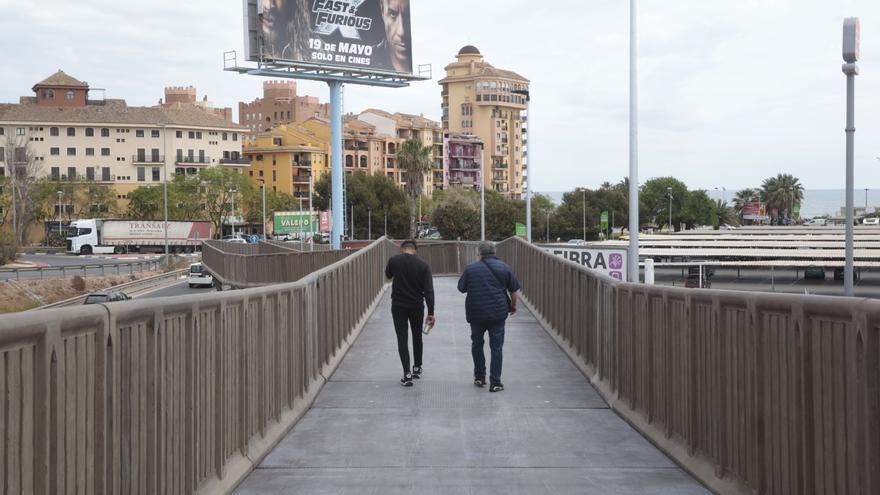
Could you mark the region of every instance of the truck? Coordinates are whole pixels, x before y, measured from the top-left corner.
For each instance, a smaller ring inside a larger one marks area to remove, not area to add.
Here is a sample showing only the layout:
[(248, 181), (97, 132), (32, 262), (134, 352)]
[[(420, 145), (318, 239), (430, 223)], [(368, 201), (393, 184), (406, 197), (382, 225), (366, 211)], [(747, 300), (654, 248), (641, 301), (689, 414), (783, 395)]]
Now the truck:
[[(66, 252), (73, 254), (119, 254), (131, 252), (164, 252), (166, 235), (164, 221), (119, 219), (82, 219), (71, 222), (66, 240)], [(212, 223), (208, 221), (168, 221), (167, 238), (170, 252), (192, 252), (201, 249), (202, 241), (212, 238)]]

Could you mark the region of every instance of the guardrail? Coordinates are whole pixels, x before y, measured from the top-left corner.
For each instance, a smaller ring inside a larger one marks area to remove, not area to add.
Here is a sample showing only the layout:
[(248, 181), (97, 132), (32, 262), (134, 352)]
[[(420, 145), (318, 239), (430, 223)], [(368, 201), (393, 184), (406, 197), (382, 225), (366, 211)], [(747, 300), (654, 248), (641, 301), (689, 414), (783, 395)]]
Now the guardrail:
[[(44, 279), (53, 274), (57, 277), (64, 277), (78, 275), (89, 276), (89, 270), (95, 272), (99, 270), (101, 276), (112, 274), (120, 275), (123, 273), (134, 273), (136, 267), (139, 272), (157, 269), (162, 262), (161, 258), (154, 260), (149, 260), (125, 263), (95, 264), (70, 265), (66, 266), (33, 267), (17, 268), (0, 268), (0, 274), (12, 274), (16, 280), (20, 280), (23, 273), (39, 273), (39, 278)], [(127, 266), (128, 270), (121, 270)], [(97, 276), (97, 272), (92, 274)]]
[(880, 301), (843, 298), (669, 288), (622, 283), (546, 253), (518, 239), (509, 239), (499, 245), (499, 255), (511, 264), (521, 280), (524, 299), (546, 327), (600, 391), (612, 408), (717, 493), (792, 494), (833, 493), (880, 494), (880, 355)]
[[(124, 292), (129, 296), (161, 285), (173, 280), (175, 280), (188, 273), (189, 269), (181, 269), (172, 271), (152, 277), (147, 278), (113, 286), (104, 290), (115, 290)], [(31, 311), (50, 309), (78, 305), (82, 304), (89, 295), (85, 294), (54, 303), (35, 308)]]
[(0, 483), (8, 493), (49, 493), (79, 491), (86, 493), (220, 493), (229, 491), (260, 461), (309, 407), (326, 379), (335, 369), (382, 293), (385, 285), (383, 269), (394, 245), (382, 240), (294, 283), (239, 291), (85, 306), (8, 315), (0, 319), (0, 395), (0, 441), (4, 447)]

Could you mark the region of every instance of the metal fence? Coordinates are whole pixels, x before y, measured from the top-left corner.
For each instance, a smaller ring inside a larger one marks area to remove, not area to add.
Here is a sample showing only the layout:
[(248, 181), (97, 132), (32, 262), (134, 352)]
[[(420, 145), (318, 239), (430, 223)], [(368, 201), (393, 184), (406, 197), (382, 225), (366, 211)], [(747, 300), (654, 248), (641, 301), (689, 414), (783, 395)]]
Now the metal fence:
[(519, 274), (526, 300), (615, 409), (643, 433), (714, 490), (723, 493), (786, 494), (880, 494), (880, 301), (838, 298), (669, 288), (620, 283), (548, 254), (515, 238), (502, 242), (498, 252)]
[(380, 241), (295, 283), (222, 293), (76, 307), (4, 316), (0, 321), (0, 438), (0, 484), (6, 493), (125, 493), (138, 494), (213, 493), (231, 490), (303, 414), (343, 354), (384, 288), (383, 267), (394, 246), (386, 241)]
[(89, 264), (58, 266), (10, 268), (0, 268), (0, 280), (7, 279), (19, 280), (23, 278), (41, 279), (50, 278), (65, 278), (69, 276), (79, 275), (84, 277), (91, 276), (105, 276), (109, 274), (120, 275), (124, 273), (132, 273), (158, 269), (163, 262), (161, 259), (101, 264)]

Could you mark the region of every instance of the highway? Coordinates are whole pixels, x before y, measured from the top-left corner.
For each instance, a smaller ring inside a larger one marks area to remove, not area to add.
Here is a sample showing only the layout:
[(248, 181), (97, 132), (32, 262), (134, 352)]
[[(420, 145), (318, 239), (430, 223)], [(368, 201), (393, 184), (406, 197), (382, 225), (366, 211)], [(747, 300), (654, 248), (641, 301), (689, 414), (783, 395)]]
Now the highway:
[(144, 299), (166, 297), (175, 297), (188, 295), (209, 294), (213, 292), (214, 288), (205, 287), (189, 288), (187, 282), (184, 280), (163, 287), (154, 291), (149, 292), (137, 297), (139, 299)]
[[(843, 296), (843, 282), (833, 280), (833, 271), (828, 270), (824, 281), (803, 280), (803, 269), (797, 273), (792, 269), (777, 269), (772, 272), (768, 269), (753, 270), (745, 269), (740, 270), (740, 279), (737, 278), (737, 269), (715, 269), (715, 274), (710, 280), (712, 289), (732, 290), (756, 292), (778, 292), (800, 294), (808, 293), (820, 295)], [(855, 297), (880, 298), (880, 272), (863, 271), (861, 280), (855, 283)], [(668, 268), (660, 267), (655, 270), (655, 284), (682, 287), (685, 281), (681, 268)]]

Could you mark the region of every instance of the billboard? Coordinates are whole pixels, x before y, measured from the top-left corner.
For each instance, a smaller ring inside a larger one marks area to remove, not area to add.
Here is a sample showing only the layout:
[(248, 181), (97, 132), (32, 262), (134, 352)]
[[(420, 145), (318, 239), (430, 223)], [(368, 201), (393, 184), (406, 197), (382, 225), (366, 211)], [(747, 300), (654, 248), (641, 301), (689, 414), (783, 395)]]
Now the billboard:
[(315, 226), (316, 216), (307, 211), (301, 212), (278, 212), (274, 213), (273, 231), (275, 235), (282, 234), (289, 234), (307, 232), (312, 232)]
[(769, 218), (766, 213), (765, 206), (759, 202), (752, 202), (743, 204), (742, 213), (742, 218), (745, 220), (761, 221), (766, 220)]
[(268, 61), (317, 65), (329, 68), (357, 69), (362, 71), (413, 74), (410, 22), (410, 0), (245, 0), (247, 57), (253, 61)]
[(549, 253), (563, 258), (580, 265), (600, 272), (617, 280), (623, 281), (627, 281), (627, 252), (625, 249), (582, 247), (553, 246), (543, 248)]

